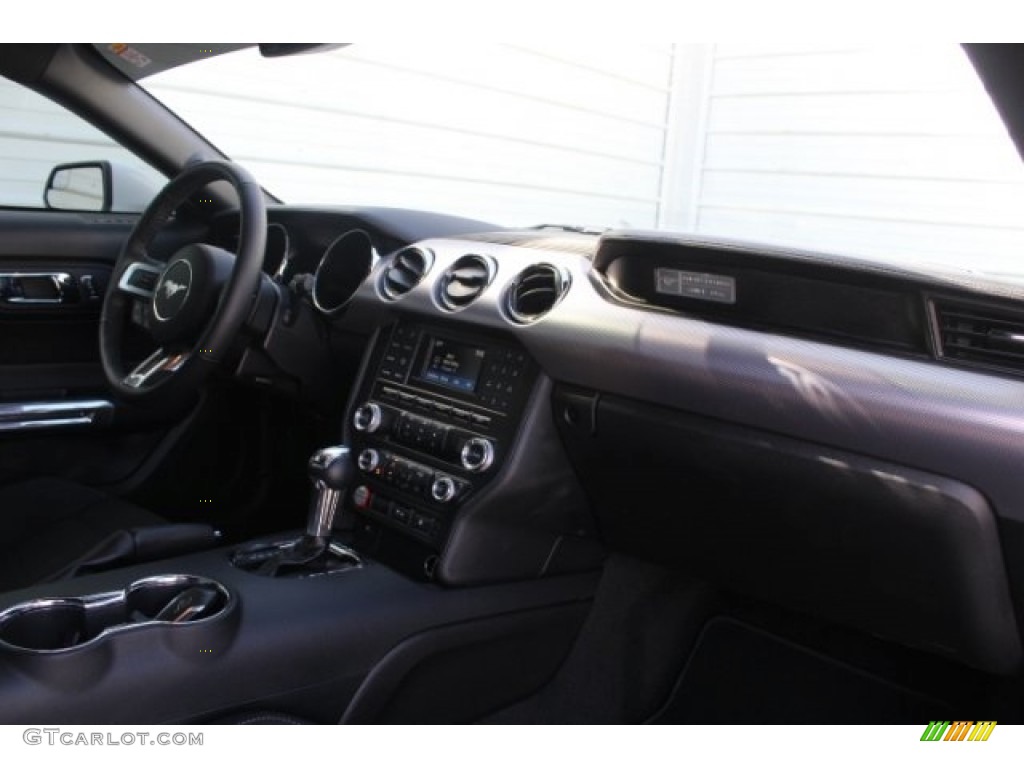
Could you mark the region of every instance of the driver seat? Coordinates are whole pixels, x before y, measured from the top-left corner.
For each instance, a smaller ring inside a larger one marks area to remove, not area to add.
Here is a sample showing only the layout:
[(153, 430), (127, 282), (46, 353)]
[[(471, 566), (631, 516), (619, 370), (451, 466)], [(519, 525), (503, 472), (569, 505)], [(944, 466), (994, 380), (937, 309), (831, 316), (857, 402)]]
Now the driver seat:
[(152, 512), (89, 487), (58, 478), (36, 478), (0, 488), (0, 593), (129, 564), (160, 559), (212, 547), (218, 543), (219, 535), (212, 526), (201, 524), (172, 524)]

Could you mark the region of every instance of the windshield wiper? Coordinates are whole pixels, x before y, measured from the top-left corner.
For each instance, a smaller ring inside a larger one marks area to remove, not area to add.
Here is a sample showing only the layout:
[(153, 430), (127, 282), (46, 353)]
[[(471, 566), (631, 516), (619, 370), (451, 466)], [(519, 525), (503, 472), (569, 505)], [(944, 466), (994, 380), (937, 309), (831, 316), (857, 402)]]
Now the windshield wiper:
[(539, 230), (550, 229), (581, 234), (594, 235), (601, 235), (610, 230), (606, 227), (592, 227), (576, 225), (555, 224), (543, 223), (526, 228), (532, 230)]

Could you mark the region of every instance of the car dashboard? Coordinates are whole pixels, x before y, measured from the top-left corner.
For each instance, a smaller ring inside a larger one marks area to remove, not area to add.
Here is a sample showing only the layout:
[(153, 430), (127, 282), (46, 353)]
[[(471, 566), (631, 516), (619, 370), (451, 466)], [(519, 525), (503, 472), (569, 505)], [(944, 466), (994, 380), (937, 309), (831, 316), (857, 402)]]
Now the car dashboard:
[[(593, 234), (556, 228), (504, 232), (484, 223), (403, 210), (271, 207), (263, 282), (273, 306), (255, 305), (266, 333), (251, 335), (233, 370), (235, 382), (304, 398), (335, 420), (331, 439), (352, 453), (355, 474), (343, 491), (338, 532), (362, 560), (354, 568), (313, 578), (276, 578), (236, 567), (247, 545), (226, 547), (6, 594), (7, 613), (39, 597), (94, 604), (130, 584), (144, 590), (174, 579), (215, 585), (224, 598), (219, 615), (179, 630), (152, 622), (71, 648), (0, 655), (8, 680), (0, 705), (3, 720), (79, 722), (90, 715), (60, 687), (85, 685), (103, 721), (206, 722), (239, 710), (282, 709), (322, 722), (573, 721), (566, 709), (516, 714), (516, 707), (558, 679), (579, 647), (624, 630), (637, 657), (624, 652), (604, 664), (650, 664), (647, 704), (611, 720), (670, 722), (674, 686), (683, 691), (686, 671), (653, 650), (671, 627), (706, 626), (705, 600), (768, 607), (819, 636), (827, 626), (884, 646), (887, 660), (908, 653), (978, 675), (1014, 681), (1023, 659), (1018, 621), (1024, 589), (1024, 494), (1017, 469), (1024, 460), (1024, 381), (1015, 346), (1024, 332), (1024, 304), (1016, 290), (957, 275), (926, 273), (727, 241), (635, 231)], [(636, 586), (650, 578), (658, 612), (633, 605), (618, 624), (606, 625), (608, 605)], [(679, 646), (687, 656), (741, 625), (721, 617)], [(205, 239), (230, 251), (239, 219), (231, 213), (215, 217)], [(148, 691), (140, 711), (127, 690)], [(210, 658), (192, 653), (197, 642), (214, 649)], [(687, 719), (713, 717), (702, 703)], [(570, 703), (585, 681), (567, 684)]]
[[(325, 318), (333, 328), (370, 339), (349, 399), (340, 436), (357, 451), (361, 476), (346, 502), (360, 521), (360, 545), (409, 575), (452, 586), (545, 576), (598, 563), (600, 550), (622, 551), (677, 567), (733, 589), (994, 671), (1015, 669), (1021, 659), (1015, 604), (1020, 598), (1019, 537), (1024, 501), (1015, 469), (1022, 461), (1024, 370), (1014, 339), (1024, 334), (1021, 292), (966, 274), (915, 271), (842, 258), (664, 233), (629, 231), (590, 234), (558, 229), (455, 234), (467, 221), (420, 231), (399, 211), (281, 211), (270, 216), (293, 231), (317, 234), (329, 262), (334, 243), (349, 229), (367, 234), (373, 258), (348, 257), (354, 276), (340, 267), (311, 278), (351, 285)], [(318, 275), (316, 248), (292, 261), (294, 269)]]

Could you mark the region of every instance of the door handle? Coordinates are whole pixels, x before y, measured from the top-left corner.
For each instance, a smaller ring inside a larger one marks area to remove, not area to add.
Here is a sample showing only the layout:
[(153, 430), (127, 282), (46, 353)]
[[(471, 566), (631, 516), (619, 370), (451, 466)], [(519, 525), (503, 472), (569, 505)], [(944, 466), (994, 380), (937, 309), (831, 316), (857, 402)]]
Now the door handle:
[(16, 272), (0, 273), (0, 301), (12, 304), (35, 305), (47, 305), (73, 303), (79, 301), (79, 294), (75, 280), (69, 273), (60, 271), (52, 272)]

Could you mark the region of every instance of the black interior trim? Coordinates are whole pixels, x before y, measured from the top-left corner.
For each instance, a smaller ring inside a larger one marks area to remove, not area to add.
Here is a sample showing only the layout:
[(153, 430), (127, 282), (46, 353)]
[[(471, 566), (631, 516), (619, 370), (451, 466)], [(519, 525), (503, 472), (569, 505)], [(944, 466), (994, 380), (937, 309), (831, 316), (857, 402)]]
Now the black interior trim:
[[(984, 496), (961, 482), (865, 456), (611, 396), (601, 396), (594, 435), (563, 424), (563, 437), (590, 494), (603, 538), (611, 548), (673, 566), (718, 585), (848, 625), (993, 672), (1008, 674), (1020, 671), (1022, 651), (995, 513)], [(630, 482), (620, 482), (621, 467), (630, 466)]]

